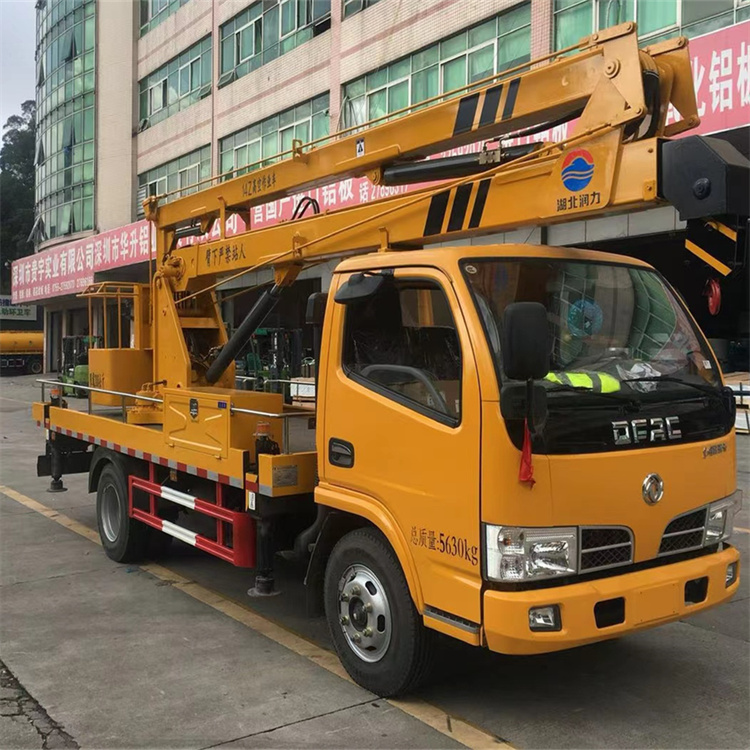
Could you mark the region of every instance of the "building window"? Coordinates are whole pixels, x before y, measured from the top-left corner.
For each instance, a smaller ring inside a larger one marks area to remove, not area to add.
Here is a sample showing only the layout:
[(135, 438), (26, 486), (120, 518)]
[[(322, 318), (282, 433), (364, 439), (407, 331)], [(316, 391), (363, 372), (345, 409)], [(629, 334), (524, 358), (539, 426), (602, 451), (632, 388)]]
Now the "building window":
[(203, 39), (140, 81), (140, 128), (150, 127), (196, 102), (211, 93), (211, 37), (207, 36)]
[(475, 82), (530, 60), (531, 18), (528, 3), (452, 36), (442, 41), (348, 83), (344, 86), (342, 108), (344, 127), (356, 126)]
[(246, 173), (273, 161), (272, 157), (291, 149), (293, 140), (299, 140), (304, 143), (326, 137), (329, 133), (329, 94), (325, 93), (317, 97), (234, 133), (220, 140), (220, 171), (226, 179)]
[(178, 11), (189, 0), (140, 0), (140, 35), (142, 36), (160, 24), (164, 20)]
[(639, 38), (652, 42), (682, 34), (691, 37), (706, 33), (747, 19), (748, 0), (635, 0), (555, 0), (553, 25), (555, 49), (562, 49), (576, 44), (584, 37), (596, 31), (627, 21), (637, 21)]
[(223, 86), (293, 49), (314, 36), (330, 28), (330, 0), (263, 0), (253, 4), (221, 26), (220, 76), (218, 86)]
[(358, 12), (375, 4), (379, 0), (343, 0), (343, 17), (346, 18)]
[(39, 241), (94, 229), (95, 81), (96, 3), (92, 0), (51, 0), (37, 6), (37, 63), (36, 80), (37, 124), (35, 156), (35, 198), (37, 227), (45, 229), (35, 235)]
[[(139, 175), (138, 180), (139, 192), (143, 197), (168, 195), (164, 198), (164, 202), (170, 202), (176, 199), (208, 187), (211, 174), (211, 148), (209, 144), (190, 153)], [(138, 218), (144, 217), (143, 208), (139, 200), (138, 211)]]

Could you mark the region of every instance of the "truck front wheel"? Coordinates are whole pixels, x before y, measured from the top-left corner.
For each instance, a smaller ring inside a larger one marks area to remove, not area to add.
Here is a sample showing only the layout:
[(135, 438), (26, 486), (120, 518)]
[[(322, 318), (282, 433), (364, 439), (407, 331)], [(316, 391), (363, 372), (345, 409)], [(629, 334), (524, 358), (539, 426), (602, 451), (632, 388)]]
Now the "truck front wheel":
[(414, 605), (402, 570), (394, 552), (382, 534), (377, 530), (366, 528), (347, 533), (334, 547), (326, 568), (324, 593), (326, 617), (336, 652), (350, 676), (363, 687), (383, 697), (393, 696), (416, 688), (426, 675), (432, 648), (432, 633), (425, 628)]
[(98, 528), (102, 545), (107, 556), (118, 562), (133, 562), (143, 557), (148, 543), (150, 527), (130, 517), (128, 511), (128, 498), (126, 481), (120, 468), (113, 463), (109, 463), (102, 469), (97, 486), (97, 498), (96, 507)]

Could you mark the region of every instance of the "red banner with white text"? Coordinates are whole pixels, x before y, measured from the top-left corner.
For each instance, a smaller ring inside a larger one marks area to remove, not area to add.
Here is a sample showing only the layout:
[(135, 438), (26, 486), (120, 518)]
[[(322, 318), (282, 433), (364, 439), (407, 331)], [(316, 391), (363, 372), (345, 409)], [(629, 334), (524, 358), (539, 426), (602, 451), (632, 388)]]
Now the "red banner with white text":
[(111, 269), (149, 260), (152, 243), (151, 223), (145, 220), (76, 241), (51, 248), (13, 262), (12, 269), (12, 300), (14, 304), (22, 302), (78, 293), (93, 282), (95, 272)]

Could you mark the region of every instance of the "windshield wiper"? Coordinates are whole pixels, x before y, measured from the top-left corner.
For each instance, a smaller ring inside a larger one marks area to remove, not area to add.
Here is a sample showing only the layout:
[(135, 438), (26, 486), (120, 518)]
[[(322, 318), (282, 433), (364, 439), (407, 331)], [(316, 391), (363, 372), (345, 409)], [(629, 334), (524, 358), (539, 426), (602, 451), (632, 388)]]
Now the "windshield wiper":
[(640, 410), (641, 404), (639, 399), (616, 392), (597, 392), (590, 388), (583, 386), (576, 386), (564, 384), (558, 384), (553, 387), (546, 388), (547, 393), (561, 392), (564, 391), (579, 393), (585, 393), (616, 401), (619, 403), (628, 405), (635, 411)]
[(719, 389), (708, 385), (694, 383), (674, 376), (650, 376), (646, 377), (641, 377), (623, 380), (622, 382), (627, 384), (641, 382), (659, 382), (676, 383), (690, 387), (712, 396), (717, 397), (721, 396)]

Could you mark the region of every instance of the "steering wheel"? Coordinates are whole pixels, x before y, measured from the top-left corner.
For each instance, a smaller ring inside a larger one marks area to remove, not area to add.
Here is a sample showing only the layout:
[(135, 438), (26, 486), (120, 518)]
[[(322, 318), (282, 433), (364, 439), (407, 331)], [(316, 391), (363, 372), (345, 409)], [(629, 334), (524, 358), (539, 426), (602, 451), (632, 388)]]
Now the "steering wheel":
[(450, 414), (444, 399), (423, 371), (413, 367), (400, 365), (378, 364), (371, 364), (363, 368), (360, 373), (362, 377), (369, 377), (371, 373), (379, 371), (384, 372), (406, 374), (422, 383), (430, 395), (438, 406), (439, 410), (446, 414)]

